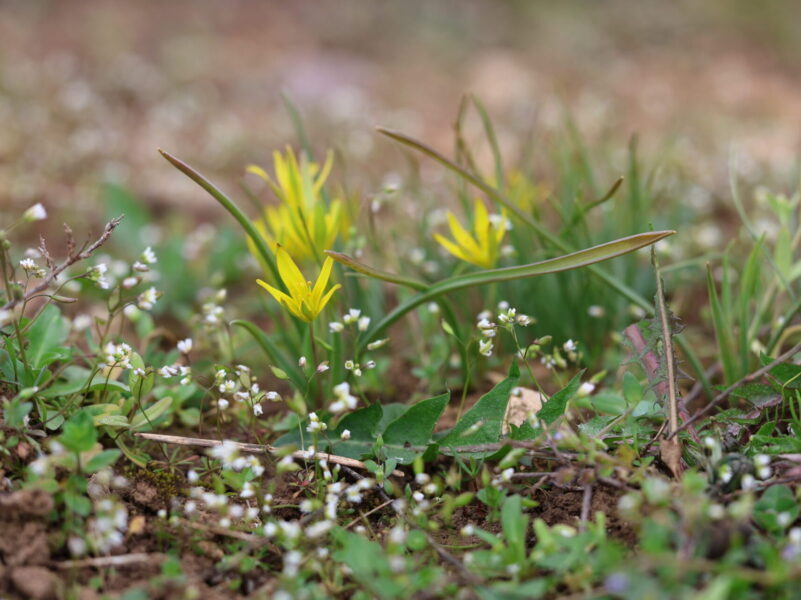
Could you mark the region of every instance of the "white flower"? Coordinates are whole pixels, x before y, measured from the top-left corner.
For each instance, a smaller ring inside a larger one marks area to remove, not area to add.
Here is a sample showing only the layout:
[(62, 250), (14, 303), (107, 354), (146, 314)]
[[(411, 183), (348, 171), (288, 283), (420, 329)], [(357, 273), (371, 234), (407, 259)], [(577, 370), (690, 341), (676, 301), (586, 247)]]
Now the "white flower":
[(389, 340), (389, 338), (383, 338), (370, 343), (367, 345), (367, 349), (372, 351), (380, 348), (386, 344)]
[(350, 430), (346, 429), (340, 434), (340, 438), (343, 440), (348, 440), (351, 438), (351, 434)]
[(137, 304), (140, 309), (145, 310), (151, 310), (158, 299), (160, 294), (155, 287), (152, 287), (147, 290), (138, 296), (137, 300)]
[(316, 368), (316, 372), (319, 374), (323, 373), (329, 370), (329, 365), (328, 361), (322, 361)]
[(344, 330), (344, 325), (340, 322), (335, 322), (337, 321), (329, 323), (329, 327), (330, 331), (334, 333), (338, 333)]
[(148, 265), (157, 263), (157, 258), (155, 254), (149, 245), (142, 253), (140, 257), (141, 262)]
[(217, 405), (220, 410), (224, 410), (228, 408), (229, 404), (228, 400), (224, 398), (220, 398), (217, 402)]
[(178, 369), (174, 366), (164, 366), (159, 369), (159, 375), (165, 378), (169, 378), (174, 376), (178, 374)]
[(47, 213), (44, 207), (41, 203), (36, 203), (36, 204), (27, 209), (23, 214), (23, 219), (28, 222), (43, 220), (47, 218)]
[(367, 331), (368, 328), (371, 320), (369, 316), (363, 316), (358, 319), (358, 330), (361, 331)]
[(239, 383), (233, 380), (224, 380), (218, 387), (219, 392), (225, 394), (231, 394), (237, 390), (239, 386)]
[(306, 528), (305, 532), (307, 536), (311, 538), (315, 538), (320, 537), (328, 532), (333, 526), (333, 522), (329, 520), (323, 520), (313, 524)]
[(570, 339), (563, 344), (563, 349), (567, 352), (574, 352), (577, 348), (577, 344), (574, 340)]
[(261, 405), (261, 404), (256, 403), (258, 404), (254, 404), (253, 409), (253, 415), (257, 417), (262, 415), (263, 413), (263, 409)]
[(592, 305), (587, 308), (587, 313), (590, 317), (597, 318), (601, 318), (605, 315), (605, 311), (603, 307), (598, 305)]
[(491, 339), (484, 339), (479, 341), (479, 353), (483, 355), (488, 357), (492, 355), (492, 352), (494, 347), (493, 343)]
[(19, 262), (20, 267), (27, 271), (29, 271), (38, 268), (34, 260), (30, 258), (25, 258)]
[(298, 366), (302, 368), (306, 366), (307, 362), (306, 358), (305, 356), (301, 356), (298, 361)]
[(187, 338), (182, 340), (177, 343), (177, 349), (183, 354), (188, 354), (192, 351), (193, 345), (193, 341), (191, 338)]
[(133, 277), (128, 277), (123, 280), (121, 284), (124, 289), (130, 289), (138, 285), (141, 278), (132, 276)]
[(275, 402), (281, 401), (281, 397), (279, 393), (274, 391), (270, 391), (265, 394), (265, 398), (268, 400)]
[(583, 382), (580, 386), (577, 392), (577, 396), (584, 397), (588, 396), (594, 392), (595, 386), (592, 382)]

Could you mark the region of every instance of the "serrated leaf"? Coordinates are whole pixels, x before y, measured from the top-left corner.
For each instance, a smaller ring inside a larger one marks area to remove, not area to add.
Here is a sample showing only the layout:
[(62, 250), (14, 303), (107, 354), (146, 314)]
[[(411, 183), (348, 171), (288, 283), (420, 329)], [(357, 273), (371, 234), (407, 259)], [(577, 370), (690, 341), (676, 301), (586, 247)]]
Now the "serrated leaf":
[[(516, 384), (519, 377), (519, 368), (513, 363), (509, 376), (483, 396), (479, 400), (470, 410), (466, 412), (452, 430), (437, 442), (442, 449), (498, 442), (501, 436), (502, 425), (511, 391)], [(472, 453), (473, 454), (485, 456), (494, 452)]]
[(390, 459), (395, 458), (404, 463), (411, 462), (418, 451), (407, 449), (407, 446), (423, 446), (429, 444), (435, 426), (450, 398), (449, 392), (416, 403), (388, 425), (383, 435), (387, 455)]
[(584, 370), (582, 370), (573, 377), (567, 386), (552, 396), (543, 406), (537, 415), (538, 419), (546, 424), (550, 425), (564, 414), (568, 401), (573, 398), (581, 384), (581, 380)]

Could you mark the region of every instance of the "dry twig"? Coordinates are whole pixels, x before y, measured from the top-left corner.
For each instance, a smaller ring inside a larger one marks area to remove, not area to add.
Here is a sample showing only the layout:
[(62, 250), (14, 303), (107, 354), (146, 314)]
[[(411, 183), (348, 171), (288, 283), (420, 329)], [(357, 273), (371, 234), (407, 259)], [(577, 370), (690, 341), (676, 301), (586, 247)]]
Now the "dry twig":
[[(178, 445), (204, 447), (214, 447), (224, 444), (219, 440), (149, 433), (134, 433), (135, 436), (145, 439), (158, 442)], [(305, 460), (326, 460), (331, 463), (362, 469), (368, 468), (362, 461), (322, 452), (317, 452), (311, 457), (304, 451), (296, 451), (290, 455), (294, 458)], [(273, 446), (235, 442), (231, 442), (237, 446), (240, 451), (252, 454), (272, 454), (280, 451)], [(404, 473), (397, 469), (392, 472), (393, 476), (403, 477)]]
[[(9, 310), (46, 290), (61, 273), (74, 264), (88, 258), (101, 246), (105, 243), (122, 220), (124, 216), (120, 216), (111, 220), (105, 225), (103, 233), (96, 241), (76, 252), (72, 231), (65, 225), (68, 242), (68, 256), (62, 264), (51, 268), (50, 272), (45, 276), (40, 284), (28, 291), (20, 298), (13, 298), (0, 308), (0, 310)], [(52, 259), (44, 246), (45, 241), (41, 240), (40, 249), (44, 249), (43, 254), (49, 267), (53, 264)]]

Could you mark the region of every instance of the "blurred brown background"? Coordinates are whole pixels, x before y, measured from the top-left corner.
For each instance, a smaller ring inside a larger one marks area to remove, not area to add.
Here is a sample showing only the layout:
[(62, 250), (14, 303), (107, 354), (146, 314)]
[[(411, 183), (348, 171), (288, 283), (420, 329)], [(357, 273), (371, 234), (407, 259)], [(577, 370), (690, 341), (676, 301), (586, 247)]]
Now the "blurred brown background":
[[(380, 2), (355, 1), (319, 2), (61, 0), (8, 0), (0, 3), (0, 207), (22, 209), (37, 201), (92, 217), (97, 206), (97, 182), (108, 179), (121, 181), (157, 207), (197, 205), (199, 192), (155, 153), (158, 146), (170, 150), (233, 187), (248, 162), (269, 163), (269, 151), (295, 139), (280, 93), (285, 91), (303, 111), (316, 144), (341, 150), (353, 178), (363, 173), (378, 181), (399, 159), (391, 144), (372, 133), (375, 125), (399, 129), (450, 152), (452, 123), (462, 94), (470, 91), (481, 97), (498, 123), (502, 144), (512, 152), (522, 130), (533, 127), (544, 144), (563, 127), (568, 114), (588, 140), (623, 156), (628, 138), (637, 131), (645, 149), (672, 154), (702, 186), (723, 182), (733, 155), (743, 177), (764, 177), (767, 172), (787, 173), (794, 168), (801, 138), (801, 40), (794, 29), (801, 20), (801, 3), (658, 1), (525, 2), (479, 0)], [(209, 201), (199, 210), (216, 210)]]

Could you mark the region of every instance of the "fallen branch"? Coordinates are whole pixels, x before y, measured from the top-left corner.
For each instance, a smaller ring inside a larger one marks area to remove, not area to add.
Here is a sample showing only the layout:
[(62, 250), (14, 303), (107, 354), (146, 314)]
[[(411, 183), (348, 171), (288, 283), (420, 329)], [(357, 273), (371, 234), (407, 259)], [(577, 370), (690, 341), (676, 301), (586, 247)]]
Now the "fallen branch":
[[(13, 298), (0, 308), (0, 310), (9, 310), (46, 290), (61, 273), (77, 262), (87, 259), (101, 246), (105, 243), (122, 220), (124, 216), (120, 216), (111, 220), (105, 225), (103, 233), (96, 241), (76, 252), (71, 230), (65, 226), (68, 239), (68, 258), (60, 265), (55, 267), (46, 275), (41, 283), (18, 298)], [(52, 264), (52, 260), (42, 244), (48, 265)]]
[(160, 562), (164, 559), (165, 555), (160, 553), (134, 553), (114, 556), (106, 556), (72, 560), (50, 563), (55, 569), (66, 570), (89, 567), (94, 568), (117, 567), (147, 562)]
[[(133, 435), (144, 439), (169, 444), (210, 448), (222, 445), (223, 441), (209, 439), (140, 432)], [(308, 461), (313, 460), (326, 460), (331, 463), (367, 470), (366, 464), (358, 460), (322, 452), (317, 452), (310, 456), (304, 451), (296, 451), (290, 454), (294, 458)], [(280, 450), (272, 446), (237, 442), (233, 442), (240, 451), (252, 454), (275, 454)], [(404, 473), (397, 469), (392, 472), (393, 476), (403, 477)]]

